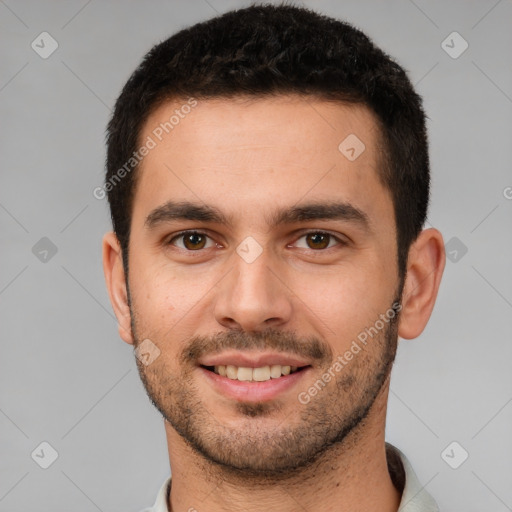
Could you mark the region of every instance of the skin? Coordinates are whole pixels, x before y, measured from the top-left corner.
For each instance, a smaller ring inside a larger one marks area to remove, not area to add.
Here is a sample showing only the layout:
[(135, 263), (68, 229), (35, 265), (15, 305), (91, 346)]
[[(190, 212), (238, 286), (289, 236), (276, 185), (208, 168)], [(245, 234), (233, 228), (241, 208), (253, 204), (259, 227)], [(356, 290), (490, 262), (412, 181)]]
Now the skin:
[[(106, 282), (123, 341), (137, 346), (147, 338), (161, 351), (149, 366), (136, 361), (149, 397), (164, 416), (172, 478), (169, 511), (266, 511), (270, 508), (289, 511), (397, 511), (401, 496), (390, 480), (386, 461), (384, 435), (390, 372), (398, 337), (409, 339), (419, 336), (431, 315), (445, 263), (442, 235), (434, 228), (423, 230), (410, 249), (399, 320), (389, 323), (306, 404), (298, 402), (298, 394), (307, 390), (350, 348), (352, 341), (390, 308), (400, 290), (397, 262), (396, 231), (391, 195), (379, 180), (379, 134), (375, 119), (368, 108), (290, 95), (262, 99), (221, 99), (198, 101), (198, 105), (143, 159), (135, 195), (129, 251), (128, 290), (119, 245), (113, 232), (103, 236), (103, 254)], [(258, 354), (271, 349), (304, 358), (312, 365), (292, 387), (270, 399), (256, 403), (228, 397), (213, 388), (198, 364), (199, 354), (213, 354), (227, 349)], [(271, 212), (309, 203), (335, 202), (348, 203), (366, 215), (367, 225), (352, 219), (317, 219), (277, 225), (268, 222)], [(231, 223), (176, 219), (147, 227), (146, 220), (152, 211), (170, 200), (213, 206), (231, 219)], [(160, 106), (147, 121), (139, 139), (144, 141), (161, 122), (165, 122), (183, 102), (171, 101)], [(365, 143), (364, 153), (351, 162), (337, 148), (350, 133)], [(250, 264), (237, 253), (237, 246), (250, 235), (261, 246), (261, 254)], [(196, 229), (209, 237), (187, 245), (175, 235), (185, 229)], [(329, 233), (338, 238), (310, 238), (303, 231)]]

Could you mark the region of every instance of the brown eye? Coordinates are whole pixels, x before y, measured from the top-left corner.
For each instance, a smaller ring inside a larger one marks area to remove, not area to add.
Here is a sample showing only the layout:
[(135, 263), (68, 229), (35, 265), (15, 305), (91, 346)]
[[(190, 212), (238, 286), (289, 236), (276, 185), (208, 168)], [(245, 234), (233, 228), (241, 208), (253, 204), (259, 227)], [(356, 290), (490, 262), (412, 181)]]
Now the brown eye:
[(208, 248), (211, 244), (207, 247), (207, 243), (209, 242), (209, 237), (203, 233), (197, 232), (182, 232), (171, 239), (169, 242), (170, 245), (175, 245), (180, 248), (191, 251), (195, 251), (203, 249)]
[(312, 249), (323, 249), (328, 248), (331, 236), (325, 233), (310, 233), (306, 235), (306, 239), (309, 247)]
[(183, 236), (184, 245), (188, 249), (192, 250), (201, 249), (205, 246), (206, 242), (206, 238), (202, 235), (197, 233), (191, 233)]
[(344, 242), (335, 236), (329, 233), (320, 231), (312, 231), (301, 236), (294, 245), (299, 248), (304, 249), (321, 250), (330, 248), (337, 245), (345, 245)]

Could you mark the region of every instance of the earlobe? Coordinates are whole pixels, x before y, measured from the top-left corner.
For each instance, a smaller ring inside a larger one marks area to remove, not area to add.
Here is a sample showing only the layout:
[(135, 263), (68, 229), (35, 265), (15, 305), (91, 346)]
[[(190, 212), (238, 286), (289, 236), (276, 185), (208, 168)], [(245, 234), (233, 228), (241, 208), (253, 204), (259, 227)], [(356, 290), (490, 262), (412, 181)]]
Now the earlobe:
[(424, 329), (431, 315), (436, 299), (445, 265), (445, 252), (443, 239), (441, 234), (436, 228), (430, 228), (422, 231), (414, 243), (410, 247), (407, 267), (407, 271), (402, 298), (402, 309), (400, 315), (398, 334), (401, 338), (408, 339), (416, 338)]
[(124, 269), (122, 259), (122, 251), (118, 240), (114, 232), (109, 232), (104, 235), (102, 243), (103, 267), (106, 284), (112, 306), (118, 322), (118, 328), (120, 336), (126, 343), (133, 344), (134, 342), (131, 330), (131, 319), (127, 293)]

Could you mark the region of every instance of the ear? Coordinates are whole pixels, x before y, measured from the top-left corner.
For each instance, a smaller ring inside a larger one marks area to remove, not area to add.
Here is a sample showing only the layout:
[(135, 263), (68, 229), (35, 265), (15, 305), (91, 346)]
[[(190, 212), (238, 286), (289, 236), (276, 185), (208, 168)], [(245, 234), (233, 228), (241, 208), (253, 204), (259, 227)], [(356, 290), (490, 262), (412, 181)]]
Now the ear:
[(445, 265), (445, 252), (443, 239), (441, 234), (437, 229), (431, 228), (422, 231), (416, 240), (411, 246), (409, 251), (406, 276), (402, 298), (402, 308), (400, 315), (398, 334), (401, 338), (410, 339), (418, 337), (424, 329), (431, 315), (437, 295)]
[(106, 283), (111, 303), (118, 322), (118, 328), (120, 337), (128, 344), (133, 344), (134, 342), (131, 330), (131, 320), (126, 286), (125, 275), (122, 259), (122, 251), (118, 240), (114, 232), (109, 232), (104, 235), (102, 243), (103, 267)]

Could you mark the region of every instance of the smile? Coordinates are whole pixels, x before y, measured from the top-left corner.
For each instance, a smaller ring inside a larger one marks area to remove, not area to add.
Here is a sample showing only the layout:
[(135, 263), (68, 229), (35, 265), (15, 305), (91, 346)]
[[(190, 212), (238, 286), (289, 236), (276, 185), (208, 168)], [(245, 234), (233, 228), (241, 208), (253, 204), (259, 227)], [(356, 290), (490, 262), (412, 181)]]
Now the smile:
[(275, 364), (255, 367), (227, 365), (199, 366), (200, 374), (216, 394), (238, 402), (264, 402), (277, 399), (294, 388), (302, 389), (306, 388), (305, 380), (313, 369), (310, 365), (298, 367), (287, 365)]
[(205, 366), (206, 369), (228, 379), (249, 382), (264, 382), (273, 379), (277, 379), (294, 373), (301, 370), (306, 367), (302, 367), (274, 364), (276, 365), (267, 365), (255, 368), (230, 365)]

